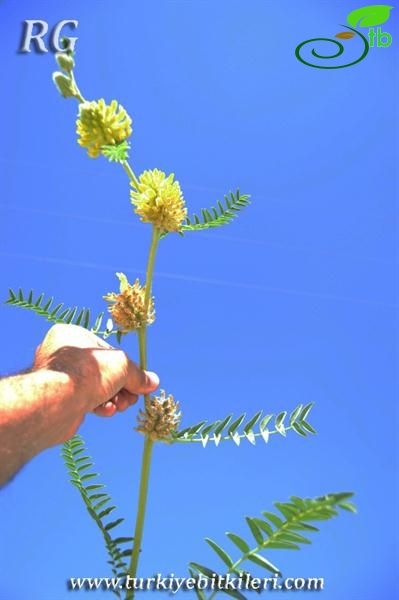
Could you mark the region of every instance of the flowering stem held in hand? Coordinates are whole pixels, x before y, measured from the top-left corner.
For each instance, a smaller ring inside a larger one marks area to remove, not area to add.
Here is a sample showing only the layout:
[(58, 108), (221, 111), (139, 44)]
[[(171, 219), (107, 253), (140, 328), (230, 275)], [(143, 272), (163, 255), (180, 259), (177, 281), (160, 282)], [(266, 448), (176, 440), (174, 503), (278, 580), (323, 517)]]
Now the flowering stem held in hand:
[[(137, 511), (133, 548), (128, 573), (132, 577), (136, 576), (137, 569), (143, 533), (147, 497), (151, 458), (153, 442), (147, 435), (144, 444), (140, 481), (139, 496)], [(147, 314), (151, 296), (151, 292), (153, 272), (156, 251), (160, 235), (160, 233), (154, 226), (153, 230), (146, 276), (145, 303), (145, 309), (144, 314)], [(138, 331), (139, 341), (140, 365), (142, 369), (147, 369), (146, 338), (146, 324)], [(126, 596), (126, 600), (131, 600), (134, 596), (134, 590), (127, 590)], [(146, 394), (145, 399), (148, 399)]]

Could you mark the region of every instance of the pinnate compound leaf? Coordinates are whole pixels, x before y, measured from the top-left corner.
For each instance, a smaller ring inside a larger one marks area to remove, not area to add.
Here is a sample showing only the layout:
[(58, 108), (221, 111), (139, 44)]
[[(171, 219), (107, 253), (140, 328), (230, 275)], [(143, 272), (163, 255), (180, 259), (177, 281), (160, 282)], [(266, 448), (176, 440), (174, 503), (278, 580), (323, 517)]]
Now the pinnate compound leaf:
[(201, 209), (201, 216), (194, 214), (191, 218), (187, 218), (183, 224), (182, 228), (182, 232), (200, 230), (218, 227), (230, 223), (238, 214), (242, 210), (249, 205), (249, 196), (240, 194), (239, 189), (234, 193), (232, 192), (224, 197), (225, 204), (219, 201), (217, 202), (217, 206), (210, 209)]
[[(205, 447), (209, 442), (213, 442), (217, 447), (223, 441), (233, 440), (238, 447), (243, 439), (255, 445), (259, 438), (263, 438), (264, 442), (268, 442), (270, 435), (277, 433), (285, 437), (288, 431), (292, 429), (305, 438), (308, 433), (315, 433), (314, 428), (305, 420), (314, 404), (310, 403), (305, 406), (300, 405), (294, 409), (290, 416), (289, 424), (283, 425), (287, 415), (287, 411), (282, 411), (276, 415), (268, 414), (262, 418), (262, 409), (244, 423), (247, 414), (243, 413), (233, 420), (231, 414), (222, 419), (209, 423), (202, 421), (190, 427), (183, 428), (172, 435), (172, 442), (199, 442)], [(274, 418), (274, 428), (269, 429), (265, 426)]]
[(22, 308), (28, 309), (45, 318), (50, 322), (55, 324), (59, 323), (64, 324), (74, 324), (82, 326), (88, 329), (99, 335), (107, 337), (118, 332), (110, 330), (99, 331), (103, 320), (104, 313), (100, 313), (97, 317), (93, 326), (90, 329), (90, 310), (85, 308), (78, 309), (77, 307), (67, 308), (63, 308), (63, 302), (53, 306), (53, 296), (44, 301), (45, 297), (44, 293), (40, 294), (38, 298), (34, 301), (32, 289), (27, 295), (20, 289), (16, 293), (10, 288), (9, 296), (4, 303)]
[[(317, 528), (309, 524), (308, 521), (329, 519), (338, 514), (337, 509), (342, 508), (350, 510), (355, 508), (349, 500), (353, 494), (347, 492), (330, 494), (313, 499), (291, 496), (291, 502), (279, 503), (274, 503), (286, 519), (283, 520), (273, 513), (266, 511), (262, 513), (270, 523), (274, 524), (275, 530), (268, 523), (257, 517), (245, 517), (257, 544), (252, 548), (246, 541), (236, 534), (232, 533), (225, 533), (242, 554), (234, 561), (217, 543), (207, 539), (208, 543), (227, 567), (229, 573), (236, 573), (241, 572), (241, 566), (245, 561), (249, 561), (275, 574), (281, 574), (280, 569), (260, 553), (269, 550), (281, 549), (300, 550), (299, 544), (309, 544), (310, 540), (297, 531), (305, 531), (309, 533), (318, 532)], [(197, 563), (190, 563), (190, 567), (197, 572), (201, 573), (207, 577), (214, 577), (217, 573)]]
[(113, 539), (109, 531), (124, 520), (121, 518), (107, 524), (103, 523), (103, 519), (116, 509), (114, 505), (107, 508), (101, 508), (111, 501), (110, 497), (107, 493), (96, 491), (105, 488), (104, 484), (98, 483), (91, 483), (87, 486), (87, 481), (92, 481), (98, 474), (92, 473), (81, 474), (86, 469), (93, 466), (92, 460), (86, 450), (83, 438), (77, 434), (74, 437), (64, 443), (61, 453), (73, 484), (78, 490), (89, 514), (95, 522), (102, 534), (106, 549), (107, 549), (114, 576), (117, 576), (118, 571), (121, 569), (126, 572), (127, 566), (123, 560), (124, 552), (118, 545), (124, 541), (131, 541), (131, 538), (117, 538)]

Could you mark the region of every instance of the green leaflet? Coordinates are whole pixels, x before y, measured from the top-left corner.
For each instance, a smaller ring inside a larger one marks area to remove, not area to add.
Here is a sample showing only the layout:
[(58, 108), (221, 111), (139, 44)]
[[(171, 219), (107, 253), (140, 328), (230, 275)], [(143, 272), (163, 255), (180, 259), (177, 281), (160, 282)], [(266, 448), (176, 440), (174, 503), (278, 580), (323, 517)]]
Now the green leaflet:
[(250, 551), (250, 547), (248, 543), (239, 536), (233, 533), (226, 533), (227, 537), (229, 537), (232, 542), (244, 553), (246, 553)]
[[(312, 499), (293, 496), (290, 502), (276, 502), (275, 505), (283, 517), (278, 516), (274, 513), (266, 511), (262, 513), (264, 518), (254, 517), (245, 517), (254, 538), (252, 544), (232, 532), (225, 534), (240, 552), (235, 561), (224, 548), (212, 540), (206, 538), (207, 542), (228, 569), (218, 575), (223, 576), (227, 573), (238, 573), (242, 571), (242, 565), (248, 561), (253, 563), (271, 573), (281, 575), (280, 569), (263, 555), (263, 551), (279, 549), (300, 549), (300, 544), (310, 544), (311, 540), (298, 532), (298, 530), (314, 533), (318, 531), (314, 526), (310, 525), (308, 521), (334, 518), (338, 513), (338, 509), (356, 511), (354, 505), (347, 500), (354, 494), (348, 492), (334, 493)], [(200, 573), (209, 578), (219, 574), (205, 566), (191, 561), (190, 566), (190, 573)], [(204, 596), (198, 596), (203, 600)]]
[[(309, 402), (306, 406), (299, 405), (291, 412), (288, 423), (286, 422), (288, 413), (284, 410), (276, 415), (268, 414), (261, 419), (263, 410), (259, 411), (245, 422), (246, 417), (245, 413), (232, 420), (231, 414), (222, 419), (209, 423), (204, 420), (194, 425), (175, 432), (171, 442), (201, 442), (204, 448), (209, 443), (214, 443), (217, 447), (220, 442), (232, 440), (238, 446), (242, 440), (246, 440), (255, 445), (260, 438), (267, 444), (270, 435), (277, 433), (285, 437), (288, 431), (292, 430), (302, 437), (307, 437), (310, 433), (315, 435), (316, 431), (306, 420), (314, 404)], [(274, 421), (274, 428), (268, 429), (267, 425)]]
[(117, 330), (113, 330), (111, 319), (107, 320), (103, 329), (101, 329), (104, 321), (104, 312), (102, 312), (96, 317), (92, 326), (90, 328), (91, 318), (91, 314), (89, 309), (84, 308), (78, 309), (78, 307), (64, 307), (64, 303), (59, 303), (55, 305), (53, 297), (44, 300), (45, 296), (42, 292), (35, 301), (33, 298), (34, 294), (32, 290), (26, 295), (20, 288), (16, 294), (10, 287), (8, 299), (3, 303), (27, 309), (45, 318), (52, 323), (71, 324), (80, 325), (105, 338), (113, 334), (117, 334)]
[(218, 555), (228, 568), (230, 568), (233, 566), (233, 562), (231, 558), (225, 550), (224, 550), (215, 542), (211, 539), (207, 538), (205, 540)]

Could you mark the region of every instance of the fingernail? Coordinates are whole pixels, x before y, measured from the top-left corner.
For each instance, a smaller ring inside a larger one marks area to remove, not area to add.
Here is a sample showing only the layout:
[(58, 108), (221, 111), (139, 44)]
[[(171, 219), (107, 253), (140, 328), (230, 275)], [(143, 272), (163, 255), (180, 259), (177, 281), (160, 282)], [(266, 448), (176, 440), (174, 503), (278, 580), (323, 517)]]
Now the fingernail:
[(150, 371), (145, 371), (149, 381), (149, 384), (155, 387), (158, 387), (160, 382), (158, 375), (154, 372)]

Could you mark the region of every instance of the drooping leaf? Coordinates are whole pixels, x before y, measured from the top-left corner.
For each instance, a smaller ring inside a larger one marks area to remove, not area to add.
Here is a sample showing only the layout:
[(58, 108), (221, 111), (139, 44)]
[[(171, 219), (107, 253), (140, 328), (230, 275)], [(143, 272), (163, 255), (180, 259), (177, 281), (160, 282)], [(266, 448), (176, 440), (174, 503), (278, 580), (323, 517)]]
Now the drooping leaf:
[(93, 462), (88, 454), (82, 436), (76, 435), (64, 444), (61, 453), (70, 475), (73, 485), (77, 488), (86, 507), (88, 512), (101, 532), (110, 560), (108, 561), (111, 565), (114, 576), (118, 576), (118, 572), (122, 569), (125, 575), (127, 567), (123, 559), (129, 551), (123, 550), (119, 545), (127, 541), (132, 541), (132, 538), (112, 538), (110, 531), (124, 520), (120, 518), (107, 524), (103, 521), (107, 516), (116, 509), (114, 505), (104, 508), (111, 500), (109, 494), (96, 491), (106, 487), (101, 483), (91, 483), (87, 486), (87, 481), (91, 481), (98, 476), (94, 473), (82, 473), (93, 466)]

